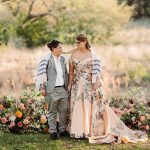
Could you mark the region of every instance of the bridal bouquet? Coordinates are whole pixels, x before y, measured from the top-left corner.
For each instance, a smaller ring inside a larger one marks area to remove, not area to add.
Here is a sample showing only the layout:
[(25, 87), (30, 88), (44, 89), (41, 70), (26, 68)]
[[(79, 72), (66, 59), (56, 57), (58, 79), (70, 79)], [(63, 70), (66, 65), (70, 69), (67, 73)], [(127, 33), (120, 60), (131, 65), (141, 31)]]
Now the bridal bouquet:
[(45, 103), (43, 99), (42, 100), (40, 94), (35, 92), (31, 90), (26, 90), (28, 91), (24, 92), (23, 96), (18, 99), (13, 98), (8, 96), (7, 97), (5, 96), (3, 100), (0, 101), (0, 130), (5, 131), (7, 131), (6, 130), (14, 133), (23, 132), (34, 132), (32, 131), (41, 132), (48, 132), (48, 124), (47, 120), (46, 115)]

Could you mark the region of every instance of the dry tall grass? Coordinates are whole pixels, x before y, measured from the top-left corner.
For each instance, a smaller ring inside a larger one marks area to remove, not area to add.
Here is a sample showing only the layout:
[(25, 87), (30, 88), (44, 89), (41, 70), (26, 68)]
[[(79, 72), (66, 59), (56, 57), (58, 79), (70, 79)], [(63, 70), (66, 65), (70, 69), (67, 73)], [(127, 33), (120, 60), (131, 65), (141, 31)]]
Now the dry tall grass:
[[(93, 46), (93, 47), (97, 52), (101, 59), (103, 71), (102, 72), (103, 79), (104, 85), (103, 83), (104, 90), (107, 96), (107, 97), (114, 95), (119, 95), (121, 91), (121, 87), (128, 88), (129, 80), (129, 76), (128, 71), (134, 69), (137, 65), (138, 64), (143, 64), (143, 62), (145, 67), (146, 65), (146, 69), (150, 71), (149, 65), (150, 59), (149, 55), (150, 49), (150, 45), (148, 44), (143, 44), (145, 45), (139, 44), (135, 44), (137, 45), (130, 45), (108, 46)], [(30, 51), (26, 49), (18, 50), (11, 47), (8, 47), (1, 51), (0, 60), (0, 73), (1, 71), (0, 78), (0, 90), (1, 96), (8, 94), (10, 94), (14, 96), (18, 96), (22, 90), (29, 86), (31, 86), (35, 84), (35, 73), (36, 67), (40, 58), (49, 52), (48, 48), (44, 47), (42, 47), (38, 49)], [(72, 49), (72, 46), (64, 46), (64, 50)], [(65, 55), (67, 61), (69, 57), (69, 54)]]
[[(120, 95), (123, 91), (134, 84), (136, 84), (139, 86), (149, 87), (149, 81), (146, 83), (141, 80), (142, 77), (150, 73), (150, 42), (148, 36), (150, 32), (150, 23), (149, 25), (150, 20), (145, 20), (144, 22), (140, 20), (141, 21), (135, 22), (130, 22), (127, 28), (117, 33), (116, 35), (117, 39), (119, 37), (122, 43), (122, 44), (115, 46), (109, 45), (105, 46), (101, 46), (95, 45), (93, 47), (97, 52), (101, 59), (103, 71), (102, 70), (103, 83), (104, 81), (103, 87), (107, 98), (112, 96), (116, 96)], [(10, 94), (14, 96), (19, 96), (22, 90), (29, 86), (33, 86), (35, 83), (35, 73), (36, 67), (40, 58), (49, 52), (48, 48), (46, 46), (38, 48), (39, 49), (29, 50), (25, 48), (20, 50), (15, 49), (12, 44), (7, 47), (0, 47), (0, 97), (1, 97), (7, 94)], [(64, 45), (64, 51), (70, 50), (75, 46)], [(137, 75), (131, 81), (131, 77), (133, 70)], [(64, 55), (68, 60), (69, 54)]]

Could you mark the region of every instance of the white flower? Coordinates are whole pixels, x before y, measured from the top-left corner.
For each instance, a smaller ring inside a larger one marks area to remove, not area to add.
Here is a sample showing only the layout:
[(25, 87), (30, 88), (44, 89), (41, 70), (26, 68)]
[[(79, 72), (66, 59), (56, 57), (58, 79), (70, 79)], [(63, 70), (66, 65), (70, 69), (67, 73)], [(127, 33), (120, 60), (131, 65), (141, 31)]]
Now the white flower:
[(147, 119), (150, 119), (150, 114), (147, 113), (146, 115)]
[(40, 125), (36, 124), (35, 126), (36, 128), (40, 128)]
[(9, 121), (14, 122), (16, 118), (15, 116), (10, 116), (9, 119)]
[(134, 117), (130, 118), (133, 120), (131, 121), (135, 121), (136, 118)]

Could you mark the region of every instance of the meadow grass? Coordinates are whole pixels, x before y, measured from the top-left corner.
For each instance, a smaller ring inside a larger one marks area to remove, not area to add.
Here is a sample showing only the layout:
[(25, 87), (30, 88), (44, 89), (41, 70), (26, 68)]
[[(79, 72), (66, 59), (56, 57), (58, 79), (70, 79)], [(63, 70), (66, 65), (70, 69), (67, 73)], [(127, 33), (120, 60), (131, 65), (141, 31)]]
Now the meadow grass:
[(65, 150), (69, 149), (74, 150), (134, 150), (132, 149), (139, 150), (148, 150), (150, 146), (150, 140), (147, 142), (141, 143), (143, 142), (141, 142), (134, 144), (129, 143), (125, 144), (101, 144), (103, 145), (95, 144), (89, 144), (87, 139), (72, 139), (68, 137), (69, 138), (62, 138), (58, 140), (54, 141), (49, 139), (49, 134), (10, 134), (6, 133), (0, 136), (0, 149), (3, 150)]

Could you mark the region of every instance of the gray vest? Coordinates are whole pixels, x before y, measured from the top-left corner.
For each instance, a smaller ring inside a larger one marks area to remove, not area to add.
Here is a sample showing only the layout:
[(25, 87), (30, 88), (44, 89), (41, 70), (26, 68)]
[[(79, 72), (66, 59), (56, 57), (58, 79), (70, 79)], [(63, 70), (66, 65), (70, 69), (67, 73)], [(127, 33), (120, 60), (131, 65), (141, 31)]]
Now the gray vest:
[[(57, 73), (55, 63), (52, 55), (51, 55), (48, 63), (47, 70), (47, 81), (46, 88), (46, 92), (49, 93), (53, 92), (54, 87), (55, 85)], [(61, 56), (60, 62), (61, 62), (62, 69), (63, 73), (64, 83), (66, 85), (64, 85), (67, 90), (68, 80), (68, 75), (65, 63), (63, 62), (65, 62), (65, 58)]]

